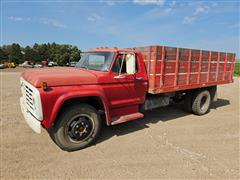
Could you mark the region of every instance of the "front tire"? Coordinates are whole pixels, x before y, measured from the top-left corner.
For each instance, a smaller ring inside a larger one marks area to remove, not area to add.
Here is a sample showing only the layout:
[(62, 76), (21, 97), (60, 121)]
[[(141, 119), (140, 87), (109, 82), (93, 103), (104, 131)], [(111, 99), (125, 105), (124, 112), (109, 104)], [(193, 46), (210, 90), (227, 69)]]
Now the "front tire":
[(87, 104), (81, 103), (83, 104), (74, 105), (62, 111), (60, 115), (58, 117), (56, 121), (56, 124), (48, 131), (50, 135), (50, 136), (57, 145), (62, 149), (66, 151), (74, 151), (82, 149), (89, 146), (90, 145), (96, 140), (100, 132), (102, 123), (101, 124), (101, 119), (97, 112), (95, 108)]

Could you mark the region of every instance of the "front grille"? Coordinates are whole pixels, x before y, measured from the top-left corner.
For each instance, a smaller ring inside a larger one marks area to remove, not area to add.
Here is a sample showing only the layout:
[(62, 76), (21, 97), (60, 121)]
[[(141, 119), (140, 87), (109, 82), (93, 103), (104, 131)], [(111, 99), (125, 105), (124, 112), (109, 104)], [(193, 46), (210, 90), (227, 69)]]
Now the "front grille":
[(34, 111), (36, 107), (35, 106), (34, 104), (33, 91), (31, 88), (24, 84), (25, 99), (25, 101), (27, 105), (30, 109)]
[(22, 93), (25, 106), (30, 113), (36, 118), (39, 120), (42, 120), (43, 118), (42, 111), (42, 107), (40, 93), (38, 89), (22, 78), (21, 77), (21, 81), (20, 79)]

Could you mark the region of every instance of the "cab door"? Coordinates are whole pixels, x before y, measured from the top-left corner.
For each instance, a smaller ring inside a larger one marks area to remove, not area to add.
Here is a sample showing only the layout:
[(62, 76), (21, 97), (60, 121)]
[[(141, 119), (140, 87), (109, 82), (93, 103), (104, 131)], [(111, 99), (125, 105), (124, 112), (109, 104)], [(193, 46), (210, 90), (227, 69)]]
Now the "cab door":
[(140, 104), (144, 102), (147, 89), (147, 80), (143, 73), (141, 71), (139, 67), (139, 62), (134, 53), (124, 53), (124, 52), (118, 54), (112, 67), (109, 78), (109, 86), (107, 89), (105, 86), (105, 92), (106, 90), (107, 97), (110, 103), (110, 108), (116, 108), (138, 104)]

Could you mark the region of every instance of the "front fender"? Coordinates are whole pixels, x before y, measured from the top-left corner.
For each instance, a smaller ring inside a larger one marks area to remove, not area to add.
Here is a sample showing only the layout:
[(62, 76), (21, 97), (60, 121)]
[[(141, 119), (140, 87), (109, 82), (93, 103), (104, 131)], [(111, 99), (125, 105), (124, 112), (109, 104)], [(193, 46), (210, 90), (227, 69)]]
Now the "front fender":
[[(100, 98), (104, 106), (104, 110), (105, 110), (107, 124), (109, 125), (110, 121), (109, 104), (104, 92), (102, 89), (96, 86), (92, 87), (93, 88), (85, 87), (85, 88), (81, 86), (81, 88), (73, 87), (68, 88), (64, 87), (64, 90), (56, 87), (57, 88), (52, 88), (52, 92), (48, 93), (49, 92), (45, 92), (45, 99), (43, 94), (43, 110), (44, 118), (42, 124), (45, 128), (51, 128), (55, 121), (60, 109), (64, 103), (68, 100), (77, 98), (94, 96)], [(49, 108), (51, 108), (51, 111), (49, 111)]]

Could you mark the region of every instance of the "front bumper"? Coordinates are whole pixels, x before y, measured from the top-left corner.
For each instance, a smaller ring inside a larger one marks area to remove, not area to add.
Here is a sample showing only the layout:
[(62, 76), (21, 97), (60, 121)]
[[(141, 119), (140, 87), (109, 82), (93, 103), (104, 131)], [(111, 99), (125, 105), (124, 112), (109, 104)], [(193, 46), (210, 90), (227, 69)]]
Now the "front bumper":
[(21, 96), (20, 101), (21, 110), (25, 120), (29, 126), (30, 126), (33, 131), (40, 134), (41, 132), (41, 122), (39, 121), (33, 116), (32, 115), (27, 109), (24, 102), (23, 97), (22, 98)]

